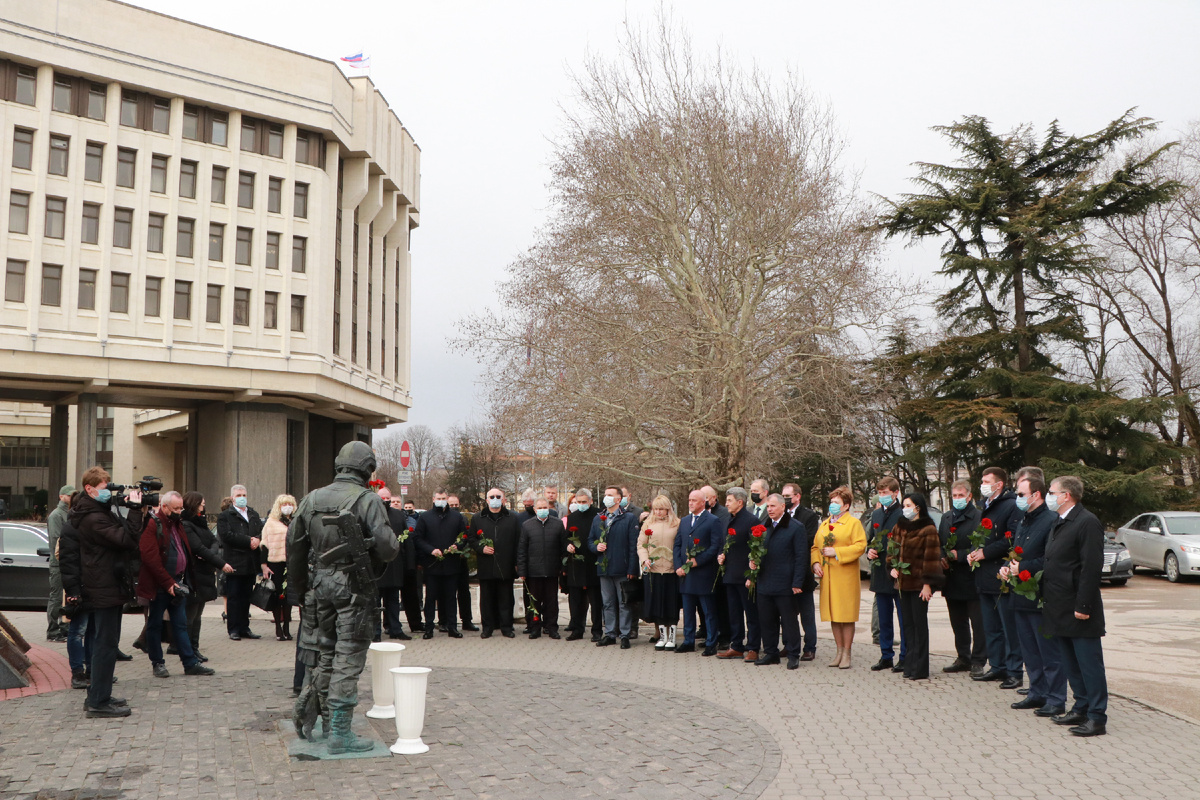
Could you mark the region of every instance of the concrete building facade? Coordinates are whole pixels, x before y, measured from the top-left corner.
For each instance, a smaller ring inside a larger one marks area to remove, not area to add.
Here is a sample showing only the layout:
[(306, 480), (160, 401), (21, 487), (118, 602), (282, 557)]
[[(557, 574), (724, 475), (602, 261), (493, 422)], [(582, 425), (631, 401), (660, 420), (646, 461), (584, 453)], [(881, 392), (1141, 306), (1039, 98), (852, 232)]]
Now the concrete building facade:
[(345, 442), (407, 417), (409, 394), (410, 237), (419, 220), (420, 150), (368, 77), (344, 77), (337, 64), (108, 0), (0, 0), (0, 262), (5, 271), (0, 337), (0, 436), (15, 436), (33, 418), (48, 438), (47, 485), (55, 488), (110, 451), (115, 479), (123, 483), (153, 473), (171, 486), (223, 497), (231, 482), (245, 483), (261, 506), (278, 491), (301, 494), (330, 477), (333, 453)]

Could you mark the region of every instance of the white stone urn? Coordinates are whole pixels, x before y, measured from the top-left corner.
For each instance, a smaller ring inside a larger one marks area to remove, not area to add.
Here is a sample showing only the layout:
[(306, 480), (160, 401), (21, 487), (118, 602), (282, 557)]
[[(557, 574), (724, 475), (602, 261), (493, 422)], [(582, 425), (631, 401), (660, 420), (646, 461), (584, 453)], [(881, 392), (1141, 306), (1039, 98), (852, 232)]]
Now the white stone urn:
[(366, 714), (369, 718), (382, 719), (389, 719), (395, 716), (393, 700), (393, 682), (390, 670), (400, 665), (402, 651), (406, 649), (404, 645), (390, 642), (380, 642), (369, 645), (374, 706)]
[(395, 723), (398, 736), (397, 742), (389, 748), (392, 753), (410, 755), (428, 752), (429, 748), (420, 738), (423, 730), (428, 676), (432, 669), (425, 667), (395, 667), (390, 670), (394, 683), (393, 691), (395, 714)]

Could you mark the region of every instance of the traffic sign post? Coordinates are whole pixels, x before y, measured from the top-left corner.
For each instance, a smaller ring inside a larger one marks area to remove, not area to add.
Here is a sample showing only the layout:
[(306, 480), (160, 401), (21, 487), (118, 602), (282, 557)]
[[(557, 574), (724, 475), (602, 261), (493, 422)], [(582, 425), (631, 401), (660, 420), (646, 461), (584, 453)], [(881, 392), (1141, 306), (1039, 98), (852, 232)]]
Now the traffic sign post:
[(410, 465), (411, 453), (410, 443), (406, 440), (404, 440), (401, 445), (400, 452), (400, 466), (406, 470), (407, 470)]
[(400, 494), (403, 496), (407, 496), (409, 487), (406, 485), (401, 485), (400, 488)]
[(412, 471), (408, 469), (402, 469), (398, 471), (396, 481), (402, 485), (411, 485), (413, 481), (412, 478)]

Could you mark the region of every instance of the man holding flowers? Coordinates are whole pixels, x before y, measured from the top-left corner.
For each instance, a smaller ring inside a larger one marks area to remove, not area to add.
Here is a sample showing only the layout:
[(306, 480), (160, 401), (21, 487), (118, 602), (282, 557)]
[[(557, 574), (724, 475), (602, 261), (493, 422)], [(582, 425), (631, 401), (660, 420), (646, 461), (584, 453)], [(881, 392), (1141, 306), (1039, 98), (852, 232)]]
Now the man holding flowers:
[(690, 513), (681, 519), (673, 548), (673, 563), (676, 573), (680, 577), (684, 623), (684, 642), (676, 648), (676, 653), (692, 652), (695, 648), (696, 626), (696, 610), (698, 605), (704, 615), (707, 636), (703, 656), (717, 655), (718, 622), (713, 594), (717, 576), (717, 558), (723, 545), (724, 535), (717, 517), (705, 508), (705, 500), (703, 491), (695, 490), (689, 494), (688, 504)]
[(730, 648), (719, 653), (717, 657), (723, 659), (741, 658), (748, 662), (758, 660), (761, 637), (757, 604), (750, 599), (746, 580), (749, 567), (749, 540), (752, 529), (760, 524), (759, 520), (747, 507), (748, 494), (742, 487), (728, 489), (725, 505), (731, 515), (718, 562), (722, 571), (721, 580), (725, 587), (731, 630)]

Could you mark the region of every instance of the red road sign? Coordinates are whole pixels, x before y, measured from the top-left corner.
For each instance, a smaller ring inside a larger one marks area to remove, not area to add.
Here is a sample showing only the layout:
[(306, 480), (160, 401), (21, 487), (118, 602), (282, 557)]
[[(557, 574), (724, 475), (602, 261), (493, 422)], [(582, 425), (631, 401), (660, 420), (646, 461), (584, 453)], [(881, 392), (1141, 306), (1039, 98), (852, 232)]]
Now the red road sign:
[(410, 447), (409, 442), (406, 440), (402, 442), (400, 453), (400, 466), (405, 469), (409, 468), (410, 460)]

